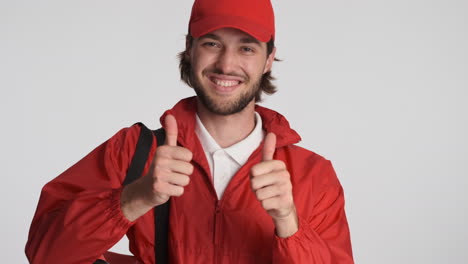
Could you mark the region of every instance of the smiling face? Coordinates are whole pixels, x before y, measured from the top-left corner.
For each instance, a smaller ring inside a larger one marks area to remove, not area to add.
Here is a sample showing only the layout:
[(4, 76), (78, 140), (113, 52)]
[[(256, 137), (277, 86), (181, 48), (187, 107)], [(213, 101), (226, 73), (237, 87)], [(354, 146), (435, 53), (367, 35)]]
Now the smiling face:
[(240, 112), (250, 103), (254, 101), (260, 87), (260, 82), (263, 74), (270, 71), (275, 53), (275, 49), (271, 54), (267, 55), (267, 48), (266, 43), (260, 42), (251, 36), (239, 30), (231, 28), (221, 28), (194, 40), (190, 47), (188, 54), (192, 67), (191, 82), (202, 104), (212, 113), (222, 115), (228, 115)]

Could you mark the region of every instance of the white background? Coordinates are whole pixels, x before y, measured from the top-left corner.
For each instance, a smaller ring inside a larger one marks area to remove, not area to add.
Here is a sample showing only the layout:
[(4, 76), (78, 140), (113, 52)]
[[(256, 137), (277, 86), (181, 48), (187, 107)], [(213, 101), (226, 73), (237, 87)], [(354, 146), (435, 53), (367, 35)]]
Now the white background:
[[(300, 144), (332, 160), (345, 191), (347, 211), (356, 263), (368, 264), (405, 263), (468, 263), (468, 196), (465, 191), (468, 186), (468, 2), (464, 0), (426, 0), (274, 1), (277, 19), (277, 56), (285, 61), (273, 65), (279, 91), (263, 104), (284, 114), (304, 139)], [(97, 0), (64, 1), (0, 0), (0, 110), (2, 130), (0, 139), (1, 181), (1, 263), (28, 263), (23, 253), (29, 226), (36, 207), (41, 187), (121, 128), (141, 120), (153, 129), (159, 127), (159, 114), (193, 92), (179, 81), (176, 54), (182, 50), (192, 1), (123, 1)], [(119, 244), (115, 249), (125, 253), (125, 244)]]

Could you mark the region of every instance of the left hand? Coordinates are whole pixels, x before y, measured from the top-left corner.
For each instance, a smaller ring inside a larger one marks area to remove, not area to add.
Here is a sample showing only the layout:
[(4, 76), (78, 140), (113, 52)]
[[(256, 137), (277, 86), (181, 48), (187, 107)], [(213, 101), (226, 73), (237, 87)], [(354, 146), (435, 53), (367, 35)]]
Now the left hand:
[(256, 197), (261, 203), (262, 206), (273, 219), (275, 223), (283, 221), (287, 219), (297, 219), (292, 192), (292, 185), (289, 173), (284, 162), (280, 160), (273, 160), (273, 156), (276, 148), (276, 138), (275, 134), (270, 132), (266, 135), (263, 148), (262, 161), (251, 168), (251, 187)]

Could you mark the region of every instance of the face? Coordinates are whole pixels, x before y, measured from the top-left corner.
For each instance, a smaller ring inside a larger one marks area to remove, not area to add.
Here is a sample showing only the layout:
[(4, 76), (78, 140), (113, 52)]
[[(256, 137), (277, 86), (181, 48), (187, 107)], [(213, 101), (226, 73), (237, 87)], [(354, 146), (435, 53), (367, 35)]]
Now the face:
[(271, 70), (272, 63), (274, 59), (275, 50), (268, 56), (266, 43), (260, 42), (251, 36), (239, 30), (230, 28), (222, 28), (209, 33), (194, 40), (191, 46), (188, 50), (188, 55), (192, 66), (191, 83), (195, 90), (201, 102), (210, 112), (220, 115), (230, 115), (242, 111), (247, 105), (255, 100), (255, 96), (260, 88), (260, 83), (262, 75)]

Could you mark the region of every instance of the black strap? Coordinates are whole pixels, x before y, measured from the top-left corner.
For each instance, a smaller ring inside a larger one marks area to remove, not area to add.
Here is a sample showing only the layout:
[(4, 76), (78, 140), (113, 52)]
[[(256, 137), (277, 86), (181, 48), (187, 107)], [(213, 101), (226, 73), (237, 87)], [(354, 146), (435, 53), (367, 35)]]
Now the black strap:
[[(169, 215), (169, 211), (170, 199), (169, 201), (154, 208), (155, 234), (155, 248), (156, 264), (165, 264), (169, 262), (168, 245)], [(143, 123), (135, 123), (141, 127), (140, 134), (137, 143), (134, 155), (127, 171), (126, 177), (123, 183), (124, 186), (129, 184), (140, 177), (141, 177), (152, 145), (153, 139), (152, 133)], [(158, 146), (163, 145), (165, 141), (165, 130), (161, 128), (154, 131), (153, 132), (156, 138)], [(93, 264), (108, 263), (102, 260), (98, 260)]]
[[(169, 262), (168, 251), (169, 212), (170, 199), (167, 203), (154, 207), (155, 240), (154, 250), (157, 264), (165, 264)], [(149, 129), (145, 125), (138, 123), (141, 127), (141, 130), (134, 155), (125, 180), (124, 185), (128, 184), (140, 177), (143, 172), (151, 147), (153, 138)], [(154, 131), (153, 132), (156, 138), (158, 146), (163, 145), (166, 137), (164, 128), (161, 128)]]
[[(158, 206), (154, 207), (155, 242), (154, 250), (157, 264), (164, 264), (168, 263), (168, 241), (169, 219), (169, 210), (170, 200), (167, 202)], [(129, 183), (141, 176), (146, 162), (147, 161), (152, 141), (151, 131), (147, 127), (140, 123), (141, 130), (135, 153), (134, 155), (124, 183)], [(161, 128), (160, 129), (153, 131), (157, 141), (157, 145), (159, 146), (164, 144), (166, 135), (165, 134), (165, 129)]]
[[(169, 263), (168, 237), (169, 225), (169, 218), (170, 198), (166, 203), (159, 205), (154, 208), (155, 236), (155, 247), (154, 247), (156, 259), (156, 264), (164, 264)], [(156, 138), (158, 146), (164, 144), (166, 135), (164, 130), (165, 129), (161, 128), (154, 131)]]
[(142, 175), (151, 147), (153, 139), (151, 130), (148, 129), (145, 125), (141, 123), (137, 123), (141, 128), (134, 155), (127, 171), (126, 177), (123, 183), (124, 187), (125, 186), (131, 183), (137, 179)]
[[(168, 263), (168, 241), (169, 219), (169, 210), (170, 200), (167, 202), (154, 208), (155, 239), (155, 244), (154, 249), (157, 264), (164, 264)], [(153, 138), (149, 129), (145, 125), (138, 123), (141, 127), (141, 130), (134, 155), (125, 180), (124, 185), (131, 183), (142, 175), (151, 147)], [(165, 134), (165, 129), (161, 128), (160, 129), (153, 131), (157, 141), (157, 145), (159, 146), (164, 144), (166, 135)]]

